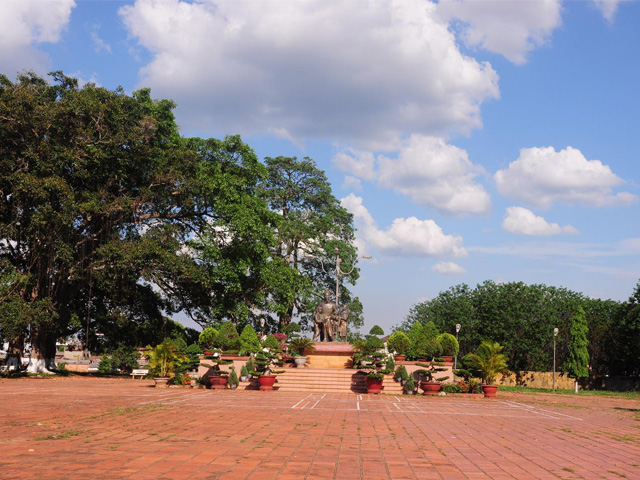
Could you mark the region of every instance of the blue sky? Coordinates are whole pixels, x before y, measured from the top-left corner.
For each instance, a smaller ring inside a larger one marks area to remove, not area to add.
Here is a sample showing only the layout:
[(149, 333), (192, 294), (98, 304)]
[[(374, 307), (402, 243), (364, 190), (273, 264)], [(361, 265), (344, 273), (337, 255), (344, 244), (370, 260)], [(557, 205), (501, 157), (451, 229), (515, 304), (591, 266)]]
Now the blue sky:
[(0, 71), (10, 77), (27, 68), (43, 74), (54, 69), (113, 89), (121, 84), (128, 92), (149, 86), (155, 98), (171, 98), (178, 103), (176, 114), (184, 135), (217, 136), (239, 133), (262, 157), (281, 155), (310, 156), (326, 171), (336, 195), (354, 215), (360, 252), (375, 258), (361, 263), (361, 278), (354, 290), (363, 302), (367, 330), (376, 323), (388, 330), (404, 318), (411, 306), (461, 282), (473, 286), (485, 280), (516, 281), (561, 286), (595, 297), (626, 300), (640, 277), (640, 232), (638, 211), (640, 131), (640, 1), (482, 0), (439, 0), (366, 1), (286, 0), (195, 1), (3, 0), (0, 4)]

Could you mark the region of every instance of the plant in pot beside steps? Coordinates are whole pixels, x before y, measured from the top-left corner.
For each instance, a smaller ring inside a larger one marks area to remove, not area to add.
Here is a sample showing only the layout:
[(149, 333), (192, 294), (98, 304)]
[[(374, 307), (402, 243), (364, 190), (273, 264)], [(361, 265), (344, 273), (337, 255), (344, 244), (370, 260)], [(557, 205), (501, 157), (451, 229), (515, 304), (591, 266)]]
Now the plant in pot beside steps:
[(259, 389), (263, 391), (273, 390), (277, 375), (285, 373), (285, 370), (273, 370), (273, 366), (282, 366), (283, 362), (280, 356), (280, 350), (279, 343), (273, 335), (269, 335), (264, 341), (262, 345), (262, 351), (257, 353), (254, 360), (255, 366), (255, 370), (249, 373), (257, 377), (259, 385)]
[(401, 331), (395, 331), (389, 338), (387, 342), (387, 346), (389, 350), (394, 352), (396, 362), (397, 361), (404, 361), (406, 357), (406, 353), (411, 346), (411, 341), (405, 333)]
[(434, 375), (439, 372), (445, 371), (444, 365), (441, 358), (435, 358), (428, 364), (416, 363), (416, 365), (424, 368), (415, 372), (420, 380), (420, 388), (424, 390), (424, 395), (437, 395), (441, 386), (441, 382), (447, 379), (447, 377), (434, 378)]
[(309, 338), (303, 337), (293, 337), (289, 342), (289, 350), (295, 354), (294, 360), (297, 367), (299, 368), (303, 368), (307, 360), (305, 353), (311, 353), (315, 352), (315, 342)]
[(247, 381), (249, 373), (247, 367), (246, 363), (245, 365), (242, 365), (240, 375), (240, 381), (244, 383), (245, 382)]
[(238, 387), (239, 383), (239, 379), (235, 370), (235, 366), (232, 366), (230, 372), (228, 376), (228, 384), (230, 388), (231, 389), (235, 389)]
[(463, 364), (476, 371), (482, 379), (483, 383), (482, 385), (484, 396), (490, 398), (496, 397), (498, 386), (494, 384), (495, 378), (499, 373), (507, 372), (507, 357), (500, 352), (505, 348), (498, 343), (488, 340), (484, 340), (474, 353), (467, 354), (463, 359)]
[(149, 360), (150, 373), (153, 375), (156, 387), (167, 387), (170, 379), (183, 365), (189, 362), (188, 357), (179, 351), (177, 347), (170, 340), (166, 340), (155, 347), (147, 346), (145, 353)]
[(408, 373), (405, 366), (403, 365), (398, 365), (394, 373), (394, 380), (403, 384), (404, 385), (408, 379), (409, 377)]
[(393, 371), (383, 370), (384, 360), (386, 356), (384, 352), (384, 344), (378, 336), (384, 334), (381, 328), (376, 325), (371, 329), (370, 334), (366, 336), (366, 340), (361, 347), (359, 354), (354, 355), (354, 360), (358, 363), (358, 368), (368, 372), (366, 378), (367, 393), (372, 394), (378, 394), (382, 392), (384, 375)]
[(232, 360), (222, 359), (219, 353), (214, 353), (212, 356), (204, 357), (213, 363), (201, 363), (202, 366), (209, 368), (208, 372), (206, 373), (211, 389), (225, 389), (228, 383), (228, 372), (221, 370), (220, 365), (227, 365), (232, 363)]
[(437, 340), (440, 345), (442, 349), (442, 357), (445, 362), (453, 362), (454, 357), (458, 356), (459, 350), (459, 344), (455, 337), (448, 333), (443, 333), (437, 336)]

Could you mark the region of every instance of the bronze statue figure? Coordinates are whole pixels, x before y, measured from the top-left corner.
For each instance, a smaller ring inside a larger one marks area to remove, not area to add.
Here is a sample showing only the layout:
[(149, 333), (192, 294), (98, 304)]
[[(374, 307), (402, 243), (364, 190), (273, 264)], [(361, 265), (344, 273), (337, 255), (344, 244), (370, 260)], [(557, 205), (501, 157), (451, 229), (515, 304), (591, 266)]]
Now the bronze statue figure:
[(314, 341), (328, 342), (333, 341), (336, 333), (334, 326), (338, 319), (339, 315), (338, 309), (336, 304), (330, 300), (330, 292), (325, 290), (324, 300), (320, 301), (316, 307), (314, 313)]

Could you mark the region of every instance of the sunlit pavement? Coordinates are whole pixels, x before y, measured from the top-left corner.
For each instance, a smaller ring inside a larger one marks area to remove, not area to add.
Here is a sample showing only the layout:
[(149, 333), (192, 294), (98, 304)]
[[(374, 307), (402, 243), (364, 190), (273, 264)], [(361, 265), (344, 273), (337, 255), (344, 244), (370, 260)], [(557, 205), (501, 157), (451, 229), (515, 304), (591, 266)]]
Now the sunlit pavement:
[(635, 399), (567, 395), (499, 393), (495, 400), (460, 395), (441, 397), (300, 393), (189, 389), (153, 389), (153, 381), (143, 380), (70, 377), (66, 378), (0, 380), (0, 479), (140, 479), (367, 479), (398, 479), (617, 478), (640, 479), (640, 401)]

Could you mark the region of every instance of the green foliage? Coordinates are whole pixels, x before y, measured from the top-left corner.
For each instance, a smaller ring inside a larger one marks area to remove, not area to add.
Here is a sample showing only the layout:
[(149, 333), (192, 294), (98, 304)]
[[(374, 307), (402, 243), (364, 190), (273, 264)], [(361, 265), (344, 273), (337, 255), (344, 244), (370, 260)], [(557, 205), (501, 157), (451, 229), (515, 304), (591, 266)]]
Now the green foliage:
[(384, 373), (380, 372), (372, 371), (367, 374), (367, 378), (369, 379), (378, 380), (383, 380), (385, 375)]
[(277, 339), (272, 335), (274, 334), (269, 334), (265, 339), (262, 344), (263, 348), (267, 348), (273, 351), (277, 351), (280, 350), (280, 344)]
[(249, 373), (249, 371), (246, 364), (243, 364), (241, 368), (241, 377), (247, 377)]
[(216, 345), (224, 351), (228, 351), (233, 350), (238, 351), (241, 346), (241, 341), (239, 335), (235, 326), (232, 321), (226, 321), (221, 327), (216, 336)]
[(103, 355), (99, 363), (98, 368), (98, 373), (101, 374), (111, 374), (113, 371), (113, 367), (112, 362), (110, 356), (106, 355)]
[(228, 377), (228, 385), (231, 386), (233, 385), (238, 386), (239, 384), (239, 379), (235, 370), (235, 366), (232, 366)]
[(412, 353), (415, 359), (431, 359), (435, 357), (439, 357), (442, 353), (442, 348), (436, 337), (431, 337), (431, 338), (426, 335), (422, 335), (412, 347)]
[(210, 328), (205, 328), (199, 336), (198, 342), (200, 346), (203, 350), (213, 350), (216, 346), (216, 344), (218, 333), (216, 329), (209, 327)]
[(407, 380), (409, 376), (405, 366), (403, 365), (398, 365), (394, 373), (394, 379), (399, 380), (397, 381)]
[(254, 365), (255, 368), (249, 372), (255, 375), (266, 375), (284, 373), (284, 371), (279, 371), (273, 370), (273, 366), (282, 366), (283, 363), (277, 354), (271, 352), (271, 351), (266, 352), (262, 351), (256, 355)]
[(315, 342), (309, 338), (303, 337), (298, 337), (290, 340), (289, 345), (292, 350), (296, 352), (301, 356), (305, 355), (304, 354), (305, 350), (311, 353), (315, 352)]
[(385, 365), (385, 369), (391, 371), (389, 372), (393, 372), (395, 370), (396, 366), (394, 357), (391, 355), (387, 357)]
[(188, 368), (191, 370), (197, 369), (199, 364), (199, 357), (203, 352), (199, 345), (193, 344), (187, 347), (184, 353), (185, 353), (189, 360), (189, 364)]
[(252, 356), (250, 356), (246, 363), (247, 364), (245, 364), (249, 374), (250, 374), (256, 370), (256, 366), (255, 364), (254, 357)]
[(247, 324), (243, 329), (240, 335), (240, 350), (244, 353), (257, 353), (261, 349), (259, 337), (251, 325)]
[(409, 376), (404, 385), (404, 391), (407, 393), (411, 392), (412, 393), (416, 391), (416, 384), (414, 379), (413, 376)]
[(288, 337), (295, 336), (295, 334), (301, 332), (301, 328), (299, 324), (296, 322), (291, 322), (282, 329), (283, 333), (285, 333)]
[(154, 347), (147, 346), (145, 354), (149, 359), (150, 373), (156, 376), (165, 377), (174, 374), (186, 364), (190, 363), (188, 357), (184, 354), (179, 352), (173, 342), (167, 340)]
[(121, 344), (111, 353), (111, 360), (112, 368), (131, 373), (130, 372), (134, 369), (139, 368), (140, 353), (132, 347)]
[(374, 353), (384, 348), (384, 344), (380, 338), (373, 336), (368, 336), (368, 338), (366, 339), (362, 353), (369, 355)]
[(440, 345), (442, 349), (442, 355), (451, 356), (456, 356), (459, 352), (459, 346), (458, 342), (455, 337), (451, 334), (447, 333), (443, 333), (437, 336), (437, 340)]
[(411, 341), (405, 333), (401, 331), (395, 331), (389, 338), (387, 344), (388, 348), (392, 351), (394, 351), (399, 355), (405, 355), (411, 346)]
[(504, 349), (499, 343), (488, 340), (484, 340), (474, 353), (466, 354), (463, 360), (465, 365), (468, 365), (470, 368), (477, 369), (484, 383), (488, 384), (492, 384), (497, 374), (507, 371), (507, 357), (500, 352)]
[(380, 326), (376, 325), (374, 325), (371, 329), (369, 333), (371, 335), (375, 335), (379, 336), (384, 335), (384, 331), (383, 330)]
[(419, 358), (416, 349), (420, 341), (423, 336), (423, 325), (420, 321), (416, 321), (411, 325), (407, 335), (410, 340), (411, 344), (407, 352), (410, 359), (414, 359)]
[(461, 385), (457, 383), (449, 383), (451, 384), (446, 384), (442, 385), (442, 391), (443, 391), (448, 394), (453, 393), (463, 393), (463, 390)]
[(416, 371), (415, 374), (420, 378), (424, 378), (428, 382), (438, 381), (436, 382), (444, 381), (447, 377), (434, 378), (436, 373), (446, 371), (443, 363), (439, 361), (435, 360), (427, 364), (420, 363), (416, 363), (417, 366), (424, 367), (421, 369)]
[(564, 370), (573, 378), (585, 378), (589, 376), (588, 363), (589, 365), (588, 342), (587, 336), (588, 332), (588, 327), (584, 310), (579, 306), (573, 318), (571, 329), (571, 340), (569, 346), (569, 355), (567, 360), (563, 366)]

